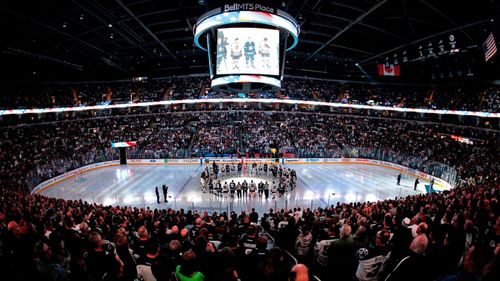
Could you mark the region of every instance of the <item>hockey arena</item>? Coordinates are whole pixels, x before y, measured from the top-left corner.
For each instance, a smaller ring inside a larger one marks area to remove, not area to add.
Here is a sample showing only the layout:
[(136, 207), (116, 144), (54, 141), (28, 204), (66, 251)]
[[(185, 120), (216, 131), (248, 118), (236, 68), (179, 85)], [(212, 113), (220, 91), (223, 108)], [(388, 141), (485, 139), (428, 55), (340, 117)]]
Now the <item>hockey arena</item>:
[(453, 0), (97, 0), (45, 1), (3, 0), (0, 9), (0, 280), (19, 281), (500, 281), (500, 46), (500, 0), (457, 1)]
[[(300, 208), (305, 209), (320, 208), (339, 203), (364, 201), (373, 202), (381, 200), (425, 193), (429, 192), (429, 179), (420, 176), (421, 181), (414, 190), (415, 179), (419, 176), (403, 172), (397, 168), (367, 162), (362, 165), (360, 159), (341, 159), (336, 163), (323, 164), (316, 162), (324, 159), (301, 159), (312, 160), (310, 164), (291, 164), (283, 166), (297, 171), (297, 186), (291, 190), (289, 186), (281, 196), (278, 192), (269, 191), (267, 200), (263, 194), (252, 197), (248, 194), (240, 198), (230, 192), (218, 195), (215, 191), (209, 193), (208, 186), (204, 192), (200, 183), (200, 175), (209, 164), (188, 163), (166, 164), (153, 160), (146, 160), (141, 163), (133, 162), (127, 166), (120, 166), (116, 163), (112, 166), (104, 167), (86, 172), (70, 172), (68, 177), (46, 186), (42, 185), (36, 193), (52, 197), (68, 199), (78, 198), (88, 202), (109, 205), (128, 205), (137, 207), (185, 209), (195, 211), (238, 212), (244, 211), (249, 213), (253, 207), (262, 214), (271, 208), (278, 209)], [(243, 182), (278, 182), (277, 178), (263, 171), (252, 173), (250, 165), (248, 169), (231, 173), (224, 177), (225, 173), (218, 174), (222, 182)], [(160, 188), (165, 184), (169, 186), (166, 203), (164, 195), (160, 189), (160, 204), (156, 201), (155, 186)], [(443, 181), (435, 185), (437, 191), (449, 190), (451, 186)], [(403, 174), (400, 185), (396, 184), (399, 173)], [(255, 161), (246, 159), (251, 163)]]

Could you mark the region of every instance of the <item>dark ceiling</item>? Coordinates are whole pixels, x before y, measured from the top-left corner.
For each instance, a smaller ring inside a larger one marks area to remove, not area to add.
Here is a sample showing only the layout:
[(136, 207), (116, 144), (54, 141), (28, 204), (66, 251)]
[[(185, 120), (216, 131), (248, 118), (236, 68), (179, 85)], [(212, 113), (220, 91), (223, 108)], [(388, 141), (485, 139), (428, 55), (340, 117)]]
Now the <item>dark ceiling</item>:
[[(0, 3), (0, 62), (3, 80), (97, 80), (128, 79), (135, 76), (157, 77), (195, 73), (208, 73), (207, 54), (193, 46), (193, 26), (200, 15), (224, 1), (194, 0), (179, 1), (169, 0), (53, 0), (41, 1), (7, 0)], [(288, 0), (275, 3), (294, 17), (302, 27), (298, 46), (287, 54), (286, 73), (296, 75), (319, 76), (342, 79), (365, 79), (376, 75), (376, 64), (394, 60), (394, 54), (402, 63), (404, 50), (409, 61), (401, 64), (402, 77), (406, 80), (421, 80), (448, 77), (449, 72), (466, 73), (470, 70), (487, 79), (499, 79), (498, 62), (485, 64), (481, 46), (489, 33), (495, 30), (500, 12), (500, 1), (490, 0), (459, 1), (455, 0), (337, 0), (333, 1), (317, 0)], [(446, 54), (419, 59), (419, 46), (426, 50), (430, 42), (437, 50), (440, 39), (448, 47), (450, 34), (454, 36), (460, 52), (452, 55)], [(356, 67), (354, 63), (360, 63), (361, 68)]]

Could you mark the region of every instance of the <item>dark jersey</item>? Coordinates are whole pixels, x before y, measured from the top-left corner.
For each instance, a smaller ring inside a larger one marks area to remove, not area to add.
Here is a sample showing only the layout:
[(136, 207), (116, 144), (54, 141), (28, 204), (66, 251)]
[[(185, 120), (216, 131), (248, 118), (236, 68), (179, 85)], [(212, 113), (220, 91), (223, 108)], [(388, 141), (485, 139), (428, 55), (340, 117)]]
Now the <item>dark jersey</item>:
[(255, 53), (255, 42), (251, 41), (246, 41), (244, 45), (244, 49), (245, 55), (254, 55)]
[(244, 250), (249, 249), (251, 250), (256, 249), (257, 243), (257, 236), (251, 237), (244, 234), (240, 240), (240, 245)]

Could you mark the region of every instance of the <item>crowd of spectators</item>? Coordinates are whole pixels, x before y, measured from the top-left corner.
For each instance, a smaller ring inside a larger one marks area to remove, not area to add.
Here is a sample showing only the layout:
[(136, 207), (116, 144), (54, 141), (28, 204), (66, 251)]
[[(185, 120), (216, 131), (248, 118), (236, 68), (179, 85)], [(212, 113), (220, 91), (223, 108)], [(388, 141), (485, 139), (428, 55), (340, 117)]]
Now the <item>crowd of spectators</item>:
[(232, 213), (212, 214), (180, 210), (158, 210), (103, 206), (75, 200), (67, 201), (35, 195), (28, 195), (21, 192), (2, 189), (0, 193), (0, 269), (5, 280), (87, 280), (143, 280), (147, 281), (184, 280), (219, 280), (223, 281), (250, 280), (288, 280), (289, 273), (307, 275), (307, 268), (291, 268), (284, 263), (284, 252), (261, 235), (257, 224), (258, 214), (254, 212), (248, 215)]
[(495, 280), (499, 278), (498, 265), (500, 246), (500, 211), (498, 203), (499, 186), (497, 182), (488, 181), (466, 185), (448, 192), (405, 197), (375, 202), (339, 203), (323, 209), (309, 210), (290, 210), (265, 214), (261, 221), (264, 228), (275, 235), (282, 247), (296, 254), (300, 262), (309, 266), (324, 280)]
[[(393, 107), (407, 107), (499, 112), (500, 108), (500, 90), (499, 86), (483, 85), (458, 85), (448, 86), (438, 85), (434, 86), (424, 85), (419, 86), (374, 84), (349, 82), (342, 83), (334, 81), (287, 78), (282, 83), (282, 89), (277, 93), (250, 93), (242, 96), (253, 98), (265, 97), (323, 101), (356, 104), (382, 105)], [(184, 77), (182, 78), (158, 79), (139, 82), (122, 82), (38, 85), (13, 86), (6, 89), (0, 89), (0, 108), (6, 109), (15, 108), (39, 108), (62, 107), (116, 103), (122, 103), (188, 99), (231, 98), (242, 97), (232, 93), (210, 91), (209, 80), (204, 77)]]
[[(223, 280), (267, 280), (271, 281), (308, 280), (311, 273), (325, 280), (499, 280), (500, 217), (498, 173), (492, 171), (489, 178), (478, 176), (450, 191), (370, 202), (339, 203), (313, 210), (300, 208), (273, 210), (261, 215), (253, 210), (249, 212), (213, 213), (166, 209), (133, 208), (125, 206), (106, 206), (74, 200), (55, 199), (4, 188), (0, 189), (0, 269), (5, 280), (83, 280), (87, 281), (104, 280)], [(299, 264), (292, 267), (291, 257), (295, 256)]]
[[(309, 274), (316, 274), (323, 280), (499, 280), (500, 223), (498, 198), (500, 187), (500, 139), (496, 130), (415, 121), (301, 112), (246, 111), (213, 111), (207, 112), (149, 113), (85, 118), (17, 125), (2, 128), (0, 145), (0, 270), (7, 280), (83, 280), (88, 281), (111, 280), (229, 280), (308, 280)], [(387, 160), (435, 174), (446, 165), (456, 171), (456, 190), (371, 202), (340, 203), (316, 209), (271, 210), (260, 216), (255, 211), (236, 213), (199, 213), (195, 211), (104, 206), (75, 200), (64, 200), (28, 194), (27, 190), (42, 181), (83, 165), (118, 158), (117, 152), (110, 147), (110, 142), (136, 140), (139, 144), (128, 152), (130, 158), (179, 158), (213, 156), (271, 157), (273, 149), (300, 157), (364, 157)], [(176, 81), (165, 90), (159, 83), (156, 98), (178, 98), (182, 88), (205, 82)], [(301, 263), (293, 267), (287, 262), (290, 252)], [(328, 86), (317, 84), (315, 98), (323, 100), (322, 88)], [(456, 136), (469, 138), (469, 142), (458, 142)], [(299, 84), (294, 86), (297, 90), (309, 88)], [(131, 94), (124, 89), (123, 96)]]
[[(118, 160), (119, 154), (109, 145), (115, 141), (137, 141), (138, 145), (128, 151), (129, 158), (178, 158), (223, 156), (232, 157), (272, 157), (276, 150), (283, 156), (332, 158), (343, 157), (362, 157), (389, 161), (424, 171), (451, 181), (475, 175), (487, 176), (493, 170), (498, 171), (499, 141), (497, 131), (466, 127), (432, 124), (413, 121), (395, 121), (390, 119), (353, 117), (331, 114), (314, 114), (291, 112), (252, 112), (220, 111), (216, 112), (190, 112), (159, 114), (144, 114), (82, 119), (20, 125), (3, 128), (0, 144), (0, 180), (2, 184), (19, 188), (31, 188), (42, 181), (84, 165), (107, 160)], [(451, 136), (467, 137), (473, 144), (459, 142)]]

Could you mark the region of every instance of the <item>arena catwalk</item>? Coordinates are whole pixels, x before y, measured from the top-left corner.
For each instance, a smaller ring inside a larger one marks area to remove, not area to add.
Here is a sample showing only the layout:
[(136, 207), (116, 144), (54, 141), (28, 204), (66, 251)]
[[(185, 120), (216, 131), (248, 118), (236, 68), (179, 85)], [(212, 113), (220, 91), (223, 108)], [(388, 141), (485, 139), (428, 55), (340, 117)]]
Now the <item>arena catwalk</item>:
[[(249, 211), (253, 208), (260, 212), (267, 211), (271, 208), (312, 208), (322, 207), (339, 202), (368, 201), (376, 201), (382, 199), (413, 195), (426, 192), (426, 180), (421, 180), (415, 192), (414, 187), (415, 178), (411, 176), (403, 176), (399, 185), (396, 184), (399, 171), (383, 167), (357, 164), (295, 164), (286, 166), (295, 170), (297, 174), (297, 186), (293, 191), (289, 191), (280, 197), (264, 199), (257, 196), (253, 198), (246, 197), (241, 199), (214, 195), (208, 192), (204, 193), (200, 187), (200, 176), (206, 166), (198, 165), (180, 165), (140, 166), (130, 165), (109, 167), (87, 172), (81, 177), (71, 178), (42, 191), (42, 195), (66, 199), (81, 199), (88, 202), (109, 205), (124, 205), (138, 207), (188, 209), (202, 211)], [(243, 178), (249, 182), (253, 180), (257, 183), (261, 180), (260, 176), (246, 174)], [(163, 184), (168, 185), (167, 203), (165, 201), (162, 190)], [(160, 203), (158, 203), (155, 191), (157, 185), (160, 195)]]

